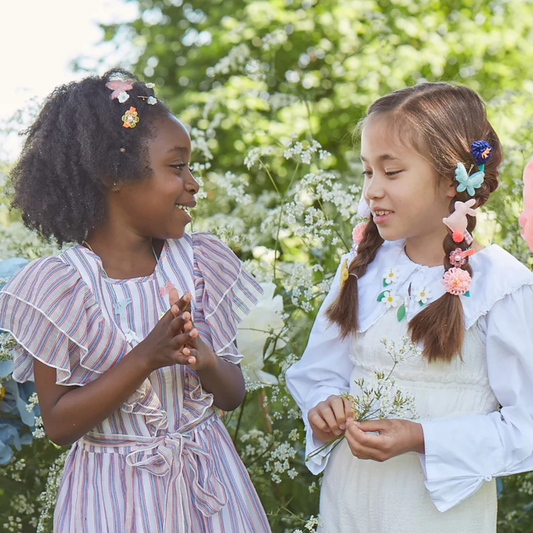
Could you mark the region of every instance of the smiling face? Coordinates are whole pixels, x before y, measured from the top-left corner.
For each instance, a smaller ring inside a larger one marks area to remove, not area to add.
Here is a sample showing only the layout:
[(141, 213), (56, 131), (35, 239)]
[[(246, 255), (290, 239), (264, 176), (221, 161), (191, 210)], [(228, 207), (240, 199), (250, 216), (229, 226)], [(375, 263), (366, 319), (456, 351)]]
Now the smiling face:
[(194, 196), (200, 188), (189, 170), (189, 160), (191, 147), (189, 135), (182, 123), (171, 114), (154, 122), (155, 135), (147, 143), (149, 162), (152, 172), (149, 178), (129, 184), (119, 184), (119, 192), (111, 192), (107, 200), (114, 205), (110, 212), (119, 213), (124, 223), (139, 236), (161, 239), (182, 238), (186, 225), (192, 220), (187, 210), (195, 206), (196, 202)]
[(386, 116), (375, 116), (366, 120), (362, 133), (361, 144), (361, 157), (364, 169), (364, 183), (363, 194), (372, 212), (372, 217), (383, 240), (431, 238), (435, 237), (441, 243), (446, 231), (442, 219), (449, 215), (450, 202), (456, 193), (453, 182), (438, 177), (430, 163), (408, 143), (402, 143), (394, 128), (391, 128)]

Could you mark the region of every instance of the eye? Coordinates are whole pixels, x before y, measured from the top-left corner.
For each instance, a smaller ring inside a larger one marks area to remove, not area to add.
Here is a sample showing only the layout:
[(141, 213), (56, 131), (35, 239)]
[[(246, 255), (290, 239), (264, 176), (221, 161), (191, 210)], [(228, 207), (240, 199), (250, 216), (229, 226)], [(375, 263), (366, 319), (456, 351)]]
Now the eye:
[[(171, 165), (170, 165), (171, 167), (176, 169), (180, 171), (180, 172), (183, 171), (184, 168), (188, 167), (188, 165), (184, 163), (179, 163), (181, 164)], [(190, 170), (190, 167), (189, 168)]]
[(362, 174), (365, 178), (367, 177), (371, 177), (372, 173), (372, 171), (366, 170), (365, 171), (364, 170)]
[(402, 172), (403, 172), (402, 170), (399, 170), (395, 171), (387, 172), (385, 173), (387, 177), (392, 177), (397, 175)]

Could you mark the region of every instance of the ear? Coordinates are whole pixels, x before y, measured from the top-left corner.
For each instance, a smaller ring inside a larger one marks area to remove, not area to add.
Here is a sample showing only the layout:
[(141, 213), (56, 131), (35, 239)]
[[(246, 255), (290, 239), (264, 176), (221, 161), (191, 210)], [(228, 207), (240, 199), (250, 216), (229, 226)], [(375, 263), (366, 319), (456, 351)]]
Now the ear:
[(457, 184), (455, 180), (451, 181), (445, 185), (445, 192), (446, 196), (450, 198), (454, 198), (457, 194)]

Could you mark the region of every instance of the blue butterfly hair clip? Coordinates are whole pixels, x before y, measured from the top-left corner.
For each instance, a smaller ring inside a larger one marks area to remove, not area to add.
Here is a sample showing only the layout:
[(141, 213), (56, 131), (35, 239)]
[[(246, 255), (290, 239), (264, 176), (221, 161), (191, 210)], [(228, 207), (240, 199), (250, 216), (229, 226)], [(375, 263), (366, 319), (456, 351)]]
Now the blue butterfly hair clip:
[(472, 174), (468, 173), (463, 163), (459, 162), (455, 170), (455, 179), (460, 183), (457, 187), (457, 192), (462, 192), (466, 190), (470, 196), (475, 196), (475, 189), (478, 189), (484, 183), (484, 170), (485, 164), (492, 156), (493, 148), (487, 141), (474, 141), (471, 146), (471, 154), (479, 170)]

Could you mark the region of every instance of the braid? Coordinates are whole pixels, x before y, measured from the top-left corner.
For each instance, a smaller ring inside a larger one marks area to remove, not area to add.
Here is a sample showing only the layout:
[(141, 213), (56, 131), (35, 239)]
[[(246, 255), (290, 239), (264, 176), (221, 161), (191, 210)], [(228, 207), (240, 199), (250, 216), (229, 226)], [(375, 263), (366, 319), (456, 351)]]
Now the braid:
[(341, 333), (341, 338), (345, 338), (348, 334), (357, 332), (359, 323), (358, 318), (358, 279), (364, 275), (369, 264), (374, 260), (378, 250), (384, 242), (378, 231), (379, 230), (371, 217), (365, 229), (362, 241), (359, 243), (356, 256), (349, 265), (349, 272), (355, 276), (350, 275), (343, 285), (337, 298), (326, 311), (326, 316), (330, 322), (335, 323), (340, 327)]
[[(431, 361), (441, 360), (451, 361), (455, 355), (460, 354), (464, 338), (464, 316), (462, 304), (459, 296), (446, 292), (445, 294), (422, 310), (410, 321), (408, 328), (412, 341), (416, 343), (424, 342), (424, 356)], [(443, 240), (444, 254), (444, 267), (446, 271), (455, 266), (449, 260), (450, 255), (457, 247), (465, 251), (469, 245), (464, 241), (457, 243), (453, 241), (450, 231)], [(467, 215), (468, 224), (467, 231), (472, 234), (476, 225), (476, 217)], [(460, 267), (473, 277), (473, 272), (466, 256), (465, 263)], [(453, 206), (458, 199), (457, 195), (452, 201), (450, 211), (453, 211)]]

